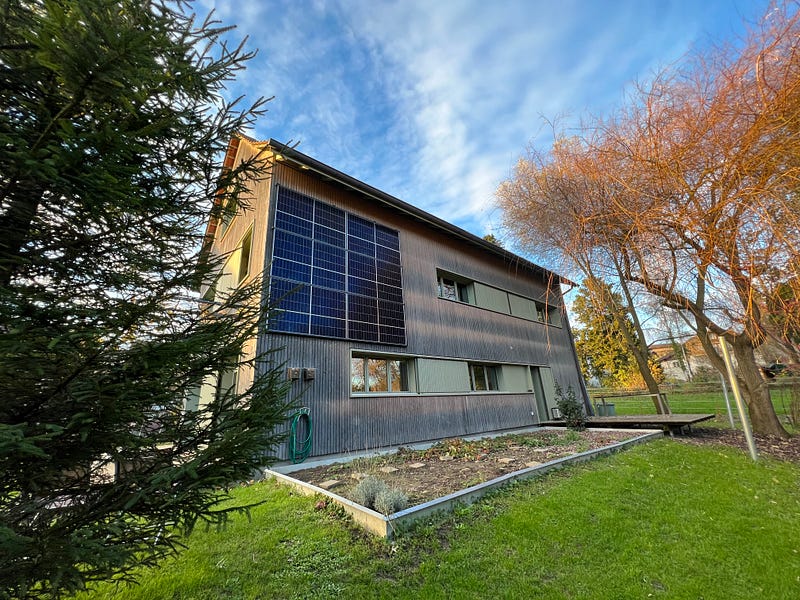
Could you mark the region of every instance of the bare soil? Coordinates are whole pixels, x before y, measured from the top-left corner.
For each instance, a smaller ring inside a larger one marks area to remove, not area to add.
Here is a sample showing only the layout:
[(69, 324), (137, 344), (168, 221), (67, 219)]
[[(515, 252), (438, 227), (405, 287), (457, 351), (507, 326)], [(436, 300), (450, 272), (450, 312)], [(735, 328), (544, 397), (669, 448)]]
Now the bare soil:
[(332, 491), (350, 499), (353, 488), (367, 475), (372, 475), (384, 481), (391, 487), (400, 489), (408, 496), (409, 506), (420, 504), (515, 471), (581, 452), (606, 446), (638, 436), (641, 432), (585, 430), (581, 432), (566, 430), (544, 430), (525, 434), (515, 434), (466, 442), (459, 438), (443, 441), (426, 450), (416, 451), (401, 447), (396, 453), (368, 459), (362, 458), (349, 462), (311, 468), (293, 472), (292, 477)]
[[(697, 445), (714, 444), (722, 444), (748, 451), (745, 437), (743, 431), (714, 427), (693, 427), (692, 433), (688, 435), (675, 437), (674, 439), (683, 442)], [(754, 439), (759, 455), (769, 456), (776, 459), (800, 464), (800, 435), (795, 435), (789, 438), (784, 438), (755, 435)]]

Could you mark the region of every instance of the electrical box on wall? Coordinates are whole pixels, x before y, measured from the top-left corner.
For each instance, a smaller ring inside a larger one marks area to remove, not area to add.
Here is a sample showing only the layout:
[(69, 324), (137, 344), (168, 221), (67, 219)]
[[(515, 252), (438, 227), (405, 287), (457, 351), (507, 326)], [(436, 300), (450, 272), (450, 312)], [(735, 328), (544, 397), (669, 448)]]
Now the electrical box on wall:
[(300, 377), (301, 372), (300, 368), (289, 367), (288, 369), (287, 367), (287, 379), (294, 381), (294, 380), (298, 380)]
[(316, 376), (316, 369), (314, 368), (304, 368), (303, 371), (303, 379), (306, 380), (314, 380)]

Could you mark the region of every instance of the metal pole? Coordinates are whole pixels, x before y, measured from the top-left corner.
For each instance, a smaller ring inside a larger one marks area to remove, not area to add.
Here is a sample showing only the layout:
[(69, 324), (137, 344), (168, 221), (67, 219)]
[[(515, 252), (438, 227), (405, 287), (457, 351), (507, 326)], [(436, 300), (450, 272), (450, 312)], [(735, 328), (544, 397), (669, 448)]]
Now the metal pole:
[(740, 419), (745, 435), (751, 457), (754, 461), (758, 461), (758, 455), (750, 426), (749, 420), (745, 411), (745, 407), (731, 361), (726, 341), (720, 337), (719, 340), (727, 370), (732, 392), (736, 401)]
[(724, 376), (720, 372), (720, 376), (724, 397), (725, 403), (730, 424), (731, 428), (735, 430), (735, 425), (732, 414), (728, 393), (727, 386)]

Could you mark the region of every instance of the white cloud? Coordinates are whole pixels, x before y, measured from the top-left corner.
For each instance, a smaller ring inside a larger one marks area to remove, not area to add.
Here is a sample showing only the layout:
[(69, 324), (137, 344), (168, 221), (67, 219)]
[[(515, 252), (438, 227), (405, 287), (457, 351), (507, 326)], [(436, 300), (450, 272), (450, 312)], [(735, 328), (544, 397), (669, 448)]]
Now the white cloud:
[(722, 5), (729, 14), (731, 2), (743, 2), (740, 11), (759, 14), (747, 0), (666, 0), (656, 3), (627, 0), (596, 2), (576, 0), (498, 0), (494, 2), (399, 0), (393, 1), (357, 0), (294, 2), (265, 1), (244, 3), (202, 0), (202, 6), (217, 5), (220, 18), (239, 24), (237, 35), (249, 34), (261, 51), (255, 64), (237, 84), (250, 95), (277, 95), (257, 135), (301, 142), (300, 150), (480, 235), (490, 230), (494, 190), (530, 141), (549, 139), (541, 117), (576, 119), (587, 110), (602, 114), (621, 99), (624, 86), (662, 64), (675, 60), (713, 24), (721, 24)]

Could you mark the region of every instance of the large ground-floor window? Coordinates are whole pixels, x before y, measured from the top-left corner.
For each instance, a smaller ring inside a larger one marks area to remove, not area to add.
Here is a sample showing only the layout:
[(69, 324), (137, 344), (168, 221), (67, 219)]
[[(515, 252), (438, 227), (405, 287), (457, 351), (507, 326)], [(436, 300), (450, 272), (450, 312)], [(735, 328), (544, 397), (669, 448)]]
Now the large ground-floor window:
[(409, 391), (408, 360), (395, 358), (360, 356), (353, 356), (351, 360), (351, 391), (358, 393), (372, 393)]

